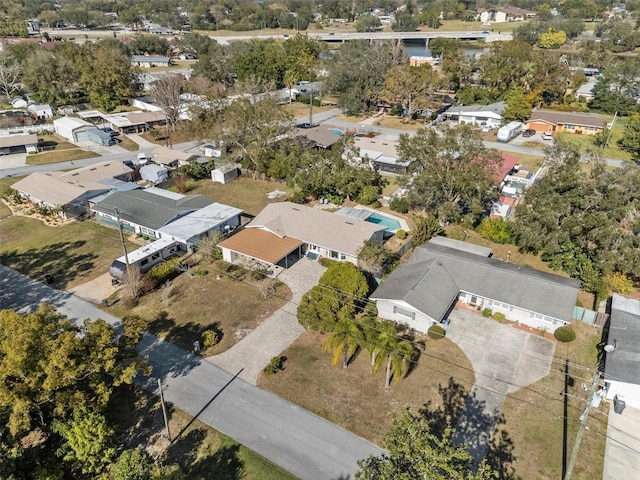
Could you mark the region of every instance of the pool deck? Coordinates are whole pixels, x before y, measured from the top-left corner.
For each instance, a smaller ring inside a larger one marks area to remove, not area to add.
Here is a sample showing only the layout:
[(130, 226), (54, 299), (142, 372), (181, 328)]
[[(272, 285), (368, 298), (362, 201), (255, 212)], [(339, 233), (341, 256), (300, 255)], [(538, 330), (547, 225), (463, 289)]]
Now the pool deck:
[[(357, 205), (355, 208), (369, 211), (377, 214), (381, 216), (385, 216), (397, 221), (400, 225), (400, 229), (407, 231), (409, 231), (409, 227), (407, 221), (403, 218), (384, 212), (374, 209), (370, 207), (361, 205)], [(394, 233), (398, 230), (389, 230)]]

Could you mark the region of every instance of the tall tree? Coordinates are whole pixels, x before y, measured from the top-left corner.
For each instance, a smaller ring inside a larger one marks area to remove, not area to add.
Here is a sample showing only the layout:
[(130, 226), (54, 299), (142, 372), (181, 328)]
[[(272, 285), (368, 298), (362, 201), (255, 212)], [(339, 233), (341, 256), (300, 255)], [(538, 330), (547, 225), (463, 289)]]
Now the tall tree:
[(531, 115), (532, 107), (528, 99), (525, 95), (523, 87), (518, 86), (511, 89), (508, 93), (505, 100), (506, 106), (503, 115), (504, 122), (516, 121), (520, 121), (522, 122), (528, 119)]
[(497, 472), (492, 472), (484, 461), (479, 466), (475, 463), (464, 445), (457, 447), (452, 446), (451, 439), (453, 431), (449, 426), (442, 437), (438, 437), (432, 432), (428, 422), (423, 416), (419, 416), (405, 410), (400, 418), (394, 419), (393, 424), (383, 441), (383, 446), (387, 452), (379, 456), (372, 456), (358, 462), (359, 470), (356, 474), (356, 480), (391, 480), (408, 479), (451, 480), (488, 480), (498, 478)]
[(389, 103), (402, 105), (404, 113), (407, 117), (412, 118), (416, 111), (427, 108), (433, 104), (432, 94), (440, 88), (440, 78), (438, 74), (430, 65), (416, 66), (412, 66), (405, 64), (392, 67), (386, 74), (384, 90), (381, 94)]
[(0, 52), (0, 94), (3, 94), (8, 101), (19, 86), (19, 80), (22, 70), (21, 66), (9, 53), (2, 51), (4, 52)]
[(385, 327), (381, 328), (380, 332), (376, 341), (376, 359), (373, 365), (373, 374), (377, 373), (382, 365), (385, 365), (386, 370), (385, 377), (385, 388), (389, 388), (392, 380), (397, 382), (403, 377), (414, 354), (416, 349), (410, 341), (401, 339), (398, 335), (396, 325), (392, 322), (382, 322)]
[(502, 161), (498, 152), (486, 149), (478, 133), (466, 125), (459, 128), (445, 126), (441, 132), (430, 129), (421, 129), (415, 136), (401, 135), (398, 149), (401, 160), (409, 162), (409, 173), (402, 182), (408, 188), (408, 200), (413, 207), (434, 214), (442, 221), (454, 221), (465, 215), (479, 216), (488, 210), (495, 196), (493, 187), (495, 182), (494, 176)]
[(640, 161), (640, 116), (636, 115), (629, 120), (622, 137), (618, 142), (619, 146), (624, 150), (632, 154), (635, 160)]
[(171, 126), (172, 131), (175, 131), (176, 126), (183, 111), (184, 102), (181, 96), (183, 84), (183, 77), (179, 74), (169, 74), (161, 76), (158, 80), (152, 87), (151, 94), (156, 104), (161, 107), (165, 114), (167, 119), (167, 123)]
[(327, 353), (332, 353), (332, 364), (336, 366), (342, 356), (342, 367), (347, 368), (350, 360), (360, 347), (361, 348), (365, 343), (364, 334), (359, 324), (352, 318), (346, 316), (344, 310), (341, 313), (341, 317), (336, 324), (332, 333), (323, 344), (323, 350)]

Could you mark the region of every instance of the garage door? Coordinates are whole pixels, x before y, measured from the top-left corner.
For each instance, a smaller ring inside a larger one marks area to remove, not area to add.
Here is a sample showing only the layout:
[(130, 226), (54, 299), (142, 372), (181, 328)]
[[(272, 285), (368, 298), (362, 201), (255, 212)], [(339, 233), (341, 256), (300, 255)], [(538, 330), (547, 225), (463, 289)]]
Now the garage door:
[(74, 133), (74, 137), (76, 142), (85, 141), (89, 140), (88, 136), (88, 132), (85, 128), (80, 130), (75, 130)]

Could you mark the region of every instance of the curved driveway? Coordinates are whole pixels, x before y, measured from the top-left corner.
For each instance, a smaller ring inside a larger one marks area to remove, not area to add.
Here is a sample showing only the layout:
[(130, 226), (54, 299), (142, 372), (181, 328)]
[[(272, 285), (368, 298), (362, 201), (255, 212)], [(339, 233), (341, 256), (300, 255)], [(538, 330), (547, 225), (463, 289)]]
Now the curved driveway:
[[(165, 399), (206, 423), (302, 479), (317, 480), (345, 480), (354, 477), (357, 467), (357, 461), (371, 454), (379, 455), (382, 451), (373, 444), (287, 401), (238, 379), (233, 380), (233, 375), (207, 361), (193, 355), (183, 349), (146, 333), (141, 344), (142, 355), (147, 355), (153, 368), (152, 377), (138, 378), (135, 382), (155, 394), (159, 377), (163, 382)], [(119, 319), (72, 294), (56, 290), (0, 265), (0, 309), (34, 310), (41, 301), (53, 305), (57, 310), (77, 323), (87, 318), (101, 318), (115, 325), (121, 324)]]

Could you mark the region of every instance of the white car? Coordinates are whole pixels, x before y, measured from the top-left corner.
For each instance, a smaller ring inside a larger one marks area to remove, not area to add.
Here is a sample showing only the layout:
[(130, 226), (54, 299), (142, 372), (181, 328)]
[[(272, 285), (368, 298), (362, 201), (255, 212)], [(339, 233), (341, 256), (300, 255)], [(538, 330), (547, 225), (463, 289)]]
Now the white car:
[(546, 132), (542, 134), (542, 139), (545, 140), (552, 140), (553, 138), (552, 134), (547, 132)]
[(137, 154), (137, 159), (139, 164), (141, 165), (145, 165), (148, 161), (148, 159), (145, 153), (142, 152)]

